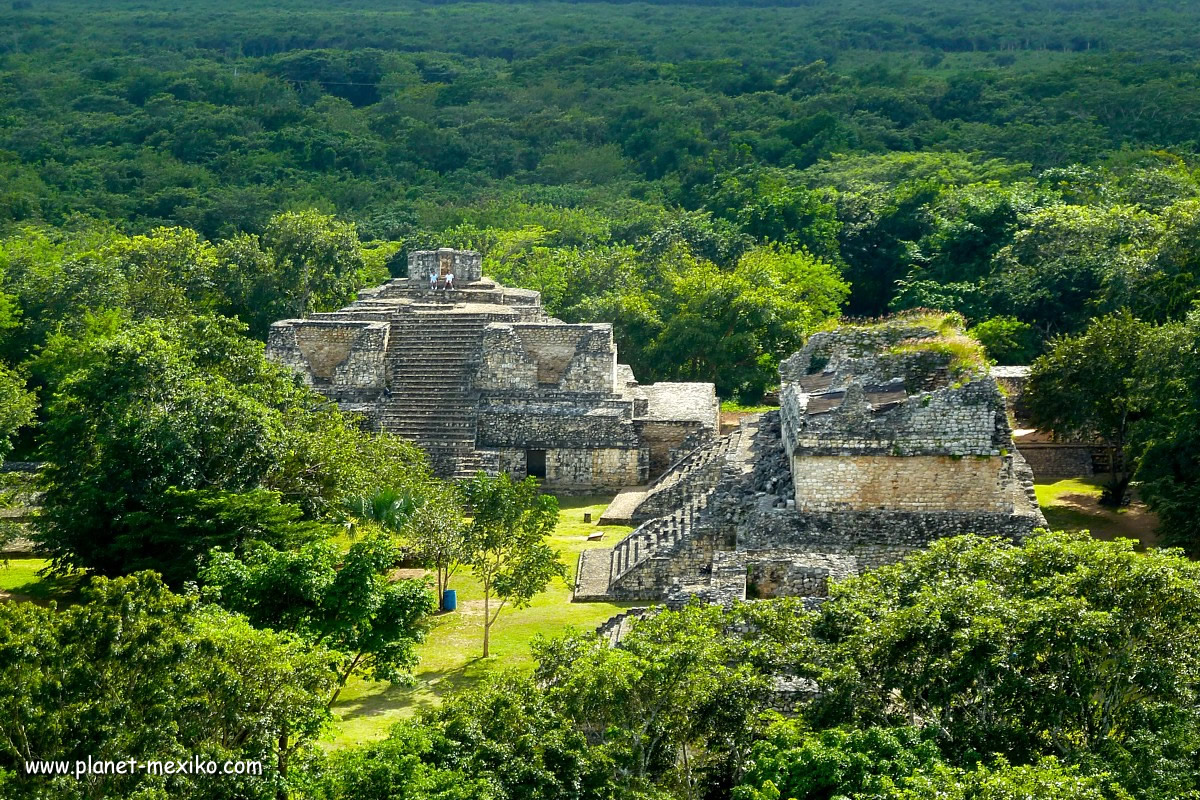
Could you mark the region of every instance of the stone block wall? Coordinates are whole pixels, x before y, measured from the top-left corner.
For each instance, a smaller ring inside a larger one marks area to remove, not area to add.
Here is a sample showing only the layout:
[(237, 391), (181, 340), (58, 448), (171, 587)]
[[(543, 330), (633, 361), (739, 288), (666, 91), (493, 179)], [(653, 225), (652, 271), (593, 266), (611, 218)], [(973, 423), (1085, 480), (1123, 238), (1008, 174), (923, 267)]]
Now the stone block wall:
[(497, 324), (489, 326), (484, 333), (481, 362), (475, 378), (475, 387), (483, 391), (554, 391), (605, 394), (614, 394), (616, 354), (611, 325), (601, 324), (582, 325), (519, 323), (513, 325)]
[(707, 582), (713, 568), (714, 553), (726, 548), (722, 535), (713, 529), (704, 531), (697, 531), (691, 536), (678, 542), (676, 546), (643, 560), (609, 587), (609, 594), (613, 600), (654, 600), (664, 597), (673, 585)]
[(900, 457), (869, 455), (832, 456), (797, 455), (792, 459), (796, 507), (802, 511), (862, 511), (880, 509), (907, 511), (977, 511), (1011, 513), (1014, 480), (1011, 458), (998, 456), (918, 456)]
[(444, 248), (434, 251), (413, 251), (408, 254), (408, 278), (427, 281), (430, 273), (434, 272), (440, 276), (449, 273), (453, 273), (456, 284), (479, 281), (482, 277), (482, 255), (474, 251), (466, 251)]
[(991, 378), (983, 378), (964, 385), (912, 396), (894, 408), (878, 412), (871, 406), (861, 386), (851, 385), (838, 405), (820, 413), (811, 413), (811, 400), (792, 386), (788, 386), (781, 399), (788, 406), (785, 412), (787, 447), (791, 453), (842, 455), (858, 453), (879, 453), (891, 455), (998, 455), (1003, 440), (1008, 434), (1007, 422), (1003, 419), (1004, 400)]
[[(642, 440), (649, 449), (650, 471), (652, 475), (660, 475), (688, 452), (713, 437), (712, 428), (703, 429), (699, 422), (636, 420), (635, 426)], [(684, 449), (688, 443), (693, 443), (691, 447)]]
[(1038, 479), (1050, 477), (1070, 477), (1089, 476), (1094, 474), (1094, 462), (1091, 446), (1084, 444), (1037, 443), (1019, 446), (1019, 450)]
[(559, 448), (546, 450), (546, 471), (545, 486), (552, 488), (577, 489), (591, 489), (599, 487), (617, 487), (634, 485), (645, 480), (645, 468), (642, 452), (636, 449), (601, 448), (583, 449), (568, 449)]
[(791, 510), (772, 509), (756, 511), (746, 516), (737, 527), (737, 548), (747, 550), (787, 550), (799, 553), (853, 557), (859, 571), (894, 563), (913, 551), (927, 547), (938, 539), (971, 533), (983, 536), (998, 536), (1021, 542), (1041, 521), (1039, 516), (1000, 514), (970, 511), (924, 512), (890, 511), (798, 512)]
[(382, 390), (386, 380), (385, 360), (390, 328), (387, 322), (335, 320), (286, 320), (272, 324), (269, 332), (266, 353), (270, 359), (294, 369), (308, 385), (334, 389), (343, 388)]
[(630, 419), (622, 414), (601, 407), (581, 406), (552, 407), (531, 405), (513, 406), (486, 406), (480, 409), (478, 416), (478, 442), (481, 447), (534, 449), (599, 447), (604, 448), (639, 449), (641, 445)]

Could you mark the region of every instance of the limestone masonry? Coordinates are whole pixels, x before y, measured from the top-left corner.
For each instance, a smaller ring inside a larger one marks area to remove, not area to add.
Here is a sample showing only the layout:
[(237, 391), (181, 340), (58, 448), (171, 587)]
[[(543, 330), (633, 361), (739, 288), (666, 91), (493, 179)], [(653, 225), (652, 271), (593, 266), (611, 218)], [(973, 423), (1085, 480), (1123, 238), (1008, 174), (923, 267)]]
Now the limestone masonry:
[(611, 549), (589, 550), (580, 555), (575, 600), (650, 600), (678, 604), (695, 595), (712, 602), (797, 595), (819, 603), (830, 581), (893, 562), (941, 537), (972, 533), (1020, 540), (1045, 523), (1034, 496), (1031, 472), (1014, 446), (1003, 393), (981, 362), (964, 358), (962, 337), (902, 319), (814, 334), (803, 349), (781, 364), (781, 411), (747, 418), (735, 432), (687, 453), (647, 490), (625, 491), (604, 516), (639, 526)]
[[(644, 485), (680, 458), (681, 453), (713, 440), (718, 428), (719, 407), (713, 384), (679, 383), (639, 384), (628, 366), (618, 363), (611, 324), (567, 324), (544, 313), (538, 292), (503, 287), (483, 277), (480, 253), (445, 249), (409, 253), (408, 276), (359, 293), (357, 301), (338, 311), (276, 322), (268, 333), (267, 356), (296, 370), (308, 384), (339, 404), (343, 410), (360, 413), (369, 427), (402, 435), (426, 449), (438, 475), (460, 478), (480, 470), (541, 478), (547, 488), (564, 491)], [(448, 275), (453, 275), (453, 289), (444, 289)]]

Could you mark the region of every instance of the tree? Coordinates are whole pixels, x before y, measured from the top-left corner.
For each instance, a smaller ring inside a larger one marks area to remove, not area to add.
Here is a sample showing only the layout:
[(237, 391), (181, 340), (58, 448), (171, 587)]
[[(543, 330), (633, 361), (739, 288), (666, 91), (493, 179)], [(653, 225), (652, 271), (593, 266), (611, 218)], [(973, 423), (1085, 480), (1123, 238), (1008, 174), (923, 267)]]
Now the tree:
[(260, 237), (249, 234), (238, 234), (217, 246), (216, 278), (228, 303), (222, 310), (237, 316), (247, 323), (255, 337), (265, 338), (271, 323), (280, 319), (303, 317), (312, 312), (333, 310), (349, 302), (360, 285), (366, 264), (354, 225), (310, 210), (299, 212), (286, 212), (272, 217)]
[(37, 404), (35, 395), (26, 389), (26, 382), (19, 374), (0, 363), (0, 460), (4, 459), (11, 451), (13, 438), (20, 429), (34, 422)]
[(386, 740), (343, 750), (334, 755), (324, 780), (326, 794), (320, 795), (331, 800), (496, 800), (497, 796), (491, 784), (483, 777), (468, 775), (457, 769), (430, 764), (435, 759), (433, 731), (424, 726), (402, 723), (394, 728)]
[(589, 744), (611, 756), (634, 788), (657, 782), (679, 786), (684, 797), (703, 797), (711, 787), (727, 787), (740, 776), (759, 728), (756, 717), (763, 710), (771, 680), (757, 657), (752, 639), (726, 630), (741, 620), (738, 613), (694, 603), (679, 612), (663, 612), (638, 620), (615, 648), (605, 639), (589, 634), (540, 643), (535, 648), (538, 664), (534, 679), (547, 690), (548, 702), (587, 736)]
[(1126, 312), (1095, 319), (1081, 335), (1060, 337), (1047, 344), (1047, 353), (1035, 361), (1030, 374), (1028, 390), (1030, 415), (1034, 424), (1059, 436), (1074, 436), (1088, 440), (1099, 438), (1109, 451), (1112, 473), (1101, 502), (1114, 506), (1121, 505), (1133, 472), (1131, 465), (1125, 463), (1125, 450), (1137, 410), (1134, 381), (1143, 353), (1143, 344), (1149, 327)]
[[(265, 800), (279, 796), (296, 780), (288, 762), (311, 743), (331, 718), (324, 700), (332, 684), (328, 652), (289, 635), (253, 629), (245, 619), (213, 607), (199, 607), (195, 598), (173, 595), (153, 573), (141, 573), (114, 580), (98, 578), (83, 590), (80, 603), (61, 610), (24, 603), (0, 603), (0, 788), (5, 797), (88, 799), (163, 797), (197, 798), (241, 797)], [(263, 776), (154, 776), (143, 770), (123, 775), (30, 779), (24, 775), (24, 764), (40, 759), (85, 761), (102, 760), (257, 760), (265, 766)], [(20, 776), (5, 782), (6, 771)]]
[(1053, 798), (1057, 800), (1100, 800), (1112, 796), (1107, 776), (1086, 775), (1077, 767), (1065, 766), (1051, 756), (1034, 765), (1010, 766), (1003, 758), (965, 770), (949, 765), (940, 751), (931, 730), (912, 728), (842, 728), (811, 732), (789, 720), (772, 726), (763, 740), (755, 745), (751, 769), (732, 793), (734, 800), (823, 800), (832, 796), (854, 800), (1006, 800), (1017, 797)]
[[(492, 478), (480, 472), (460, 486), (471, 519), (463, 540), (464, 559), (482, 585), (484, 596), (483, 656), (488, 658), (491, 627), (505, 606), (511, 604), (515, 609), (527, 606), (535, 595), (543, 591), (554, 577), (566, 579), (567, 569), (560, 559), (560, 554), (545, 542), (557, 523), (558, 503), (552, 496), (540, 494), (534, 477), (515, 483), (506, 472)], [(491, 606), (493, 596), (500, 601), (493, 612)]]
[(427, 470), (413, 445), (358, 431), (324, 398), (299, 385), (289, 371), (264, 359), (262, 346), (244, 337), (238, 322), (219, 318), (152, 320), (113, 331), (104, 329), (78, 343), (65, 333), (52, 337), (36, 370), (54, 382), (41, 442), (47, 487), (37, 538), (59, 568), (80, 567), (115, 576), (135, 567), (158, 569), (175, 585), (194, 576), (198, 558), (216, 545), (230, 547), (256, 536), (280, 546), (303, 539), (299, 516), (286, 507), (298, 507), (307, 521), (329, 516), (346, 498), (382, 481), (400, 487), (424, 481)]
[(1200, 520), (1195, 512), (1200, 505), (1200, 357), (1195, 343), (1200, 340), (1200, 310), (1192, 312), (1185, 321), (1161, 326), (1147, 333), (1137, 371), (1137, 395), (1142, 414), (1132, 427), (1130, 449), (1137, 463), (1136, 477), (1141, 495), (1158, 516), (1160, 532), (1167, 543), (1184, 547), (1194, 554), (1200, 550)]
[(316, 542), (295, 550), (279, 550), (267, 545), (256, 545), (242, 559), (227, 551), (215, 550), (200, 576), (207, 596), (225, 607), (246, 615), (254, 625), (297, 634), (314, 645), (334, 651), (338, 656), (331, 664), (335, 680), (326, 704), (331, 707), (352, 675), (402, 683), (412, 681), (411, 670), (417, 663), (416, 646), (425, 636), (426, 619), (435, 607), (425, 582), (414, 580), (393, 581), (390, 576), (398, 557), (398, 548), (386, 535), (374, 534), (354, 543), (344, 555), (328, 542)]
[(771, 246), (752, 249), (742, 254), (733, 269), (723, 270), (680, 249), (660, 262), (658, 276), (648, 285), (630, 284), (581, 306), (577, 311), (585, 319), (612, 319), (619, 346), (639, 375), (652, 378), (714, 381), (721, 397), (735, 395), (747, 402), (756, 402), (777, 379), (778, 362), (799, 348), (808, 334), (837, 315), (850, 289), (833, 267), (805, 252)]
[(1000, 540), (971, 537), (944, 539), (902, 561), (835, 585), (813, 628), (824, 670), (818, 681), (824, 692), (805, 716), (815, 725), (904, 725), (918, 719), (935, 736), (949, 763), (964, 767), (980, 753), (999, 754), (1017, 763), (1030, 763), (1048, 754), (1110, 772), (1128, 789), (1156, 798), (1182, 797), (1197, 789), (1195, 771), (1182, 765), (1195, 757), (1200, 726), (1194, 677), (1200, 667), (1200, 567), (1174, 551), (1135, 552), (1131, 541), (1100, 542), (1084, 534), (1042, 534), (1018, 547)]
[(849, 290), (833, 268), (804, 252), (792, 252), (776, 248), (759, 248), (743, 254), (733, 271), (723, 272), (710, 263), (685, 258), (677, 269), (668, 272), (668, 288), (664, 298), (664, 326), (649, 348), (652, 359), (660, 364), (670, 364), (671, 378), (713, 380), (721, 396), (736, 395), (745, 402), (756, 402), (777, 379), (778, 362), (799, 348), (808, 334), (824, 322), (837, 316)]
[[(991, 306), (993, 313), (1010, 314), (1037, 327), (1045, 338), (1055, 333), (1073, 334), (1084, 330), (1114, 275), (1125, 272), (1143, 273), (1147, 250), (1161, 233), (1161, 221), (1146, 213), (1127, 206), (1083, 206), (1051, 205), (1022, 214), (1020, 230), (1015, 233), (1011, 243), (997, 251), (988, 285), (993, 295)], [(1100, 310), (1119, 310), (1119, 306), (1106, 308), (1100, 304)]]
[(439, 609), (444, 609), (444, 595), (450, 579), (463, 564), (468, 556), (466, 549), (466, 536), (467, 524), (455, 497), (448, 492), (437, 494), (417, 507), (407, 521), (406, 532), (420, 559), (435, 571)]
[(1032, 326), (1010, 316), (998, 316), (981, 322), (969, 330), (968, 334), (980, 342), (989, 358), (1001, 365), (1028, 365), (1035, 357), (1037, 350), (1036, 335)]
[(733, 792), (734, 800), (815, 800), (827, 797), (889, 797), (889, 791), (906, 784), (906, 779), (945, 762), (931, 732), (912, 728), (837, 728), (816, 732), (806, 731), (794, 722), (780, 722), (768, 729), (763, 739), (754, 745), (750, 759), (752, 765)]

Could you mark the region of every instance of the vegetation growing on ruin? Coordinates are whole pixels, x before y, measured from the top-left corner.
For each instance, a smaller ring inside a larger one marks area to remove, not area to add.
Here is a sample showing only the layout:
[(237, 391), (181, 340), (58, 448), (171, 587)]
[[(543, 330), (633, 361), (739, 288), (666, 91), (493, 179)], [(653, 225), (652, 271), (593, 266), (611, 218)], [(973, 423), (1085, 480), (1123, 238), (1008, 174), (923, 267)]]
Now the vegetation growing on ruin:
[(955, 381), (962, 381), (986, 375), (990, 364), (983, 348), (977, 340), (961, 334), (952, 334), (926, 338), (917, 338), (905, 339), (886, 352), (892, 355), (927, 354), (936, 358), (948, 372), (951, 379)]

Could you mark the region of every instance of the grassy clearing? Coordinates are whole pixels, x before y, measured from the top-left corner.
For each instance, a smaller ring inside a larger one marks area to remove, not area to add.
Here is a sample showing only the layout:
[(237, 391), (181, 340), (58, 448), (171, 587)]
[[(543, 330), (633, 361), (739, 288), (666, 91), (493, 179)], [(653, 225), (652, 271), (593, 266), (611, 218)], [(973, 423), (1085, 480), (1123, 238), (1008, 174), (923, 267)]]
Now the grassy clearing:
[(38, 573), (49, 565), (50, 561), (39, 558), (13, 558), (0, 562), (0, 600), (11, 600), (30, 601), (43, 604), (55, 599), (61, 606), (74, 600), (81, 575), (62, 577), (44, 577)]
[(1037, 498), (1050, 528), (1054, 530), (1087, 530), (1098, 539), (1107, 540), (1121, 538), (1138, 539), (1143, 547), (1156, 546), (1159, 542), (1154, 532), (1158, 519), (1137, 499), (1127, 507), (1115, 510), (1098, 505), (1105, 479), (1103, 475), (1039, 483), (1034, 484)]
[[(415, 687), (400, 687), (384, 682), (351, 681), (334, 709), (339, 721), (327, 744), (335, 749), (381, 738), (395, 722), (440, 703), (442, 698), (455, 690), (472, 685), (492, 671), (509, 668), (530, 669), (533, 663), (528, 646), (537, 635), (556, 636), (570, 629), (592, 629), (629, 604), (591, 603), (570, 603), (571, 586), (556, 581), (527, 608), (519, 610), (504, 609), (491, 632), (492, 657), (482, 659), (482, 591), (468, 570), (452, 577), (449, 588), (457, 590), (458, 610), (438, 617), (427, 641), (421, 647)], [(610, 546), (631, 529), (623, 526), (600, 526), (583, 522), (583, 514), (589, 512), (597, 520), (611, 498), (587, 497), (583, 498), (560, 498), (560, 519), (552, 540), (573, 572), (580, 552), (585, 549)], [(602, 541), (587, 542), (587, 534), (603, 531), (605, 535)]]

